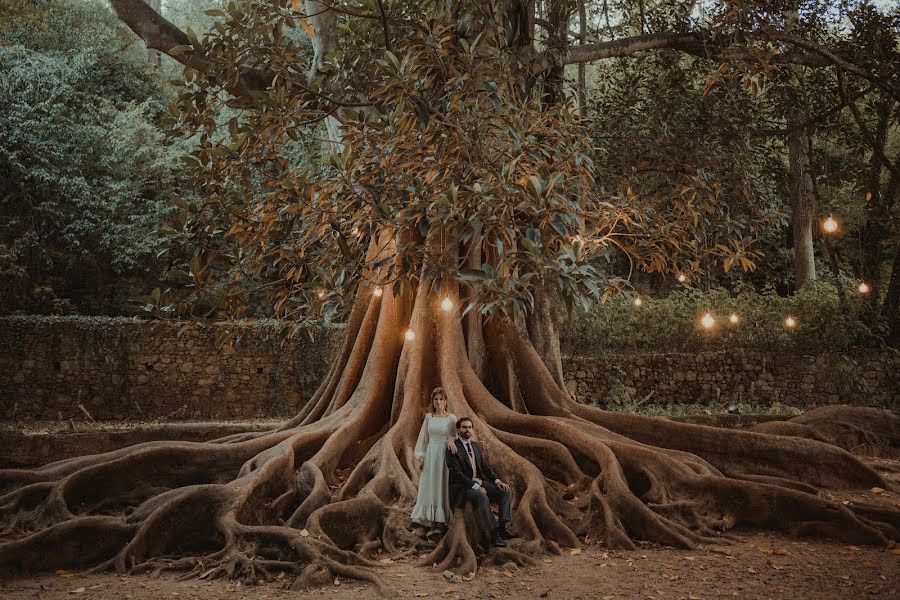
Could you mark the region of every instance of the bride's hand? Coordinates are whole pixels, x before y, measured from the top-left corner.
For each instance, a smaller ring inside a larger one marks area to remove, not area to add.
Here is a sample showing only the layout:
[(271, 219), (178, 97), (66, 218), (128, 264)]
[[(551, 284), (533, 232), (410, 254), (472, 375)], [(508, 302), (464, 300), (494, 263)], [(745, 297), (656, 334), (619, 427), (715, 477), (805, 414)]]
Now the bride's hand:
[(458, 450), (454, 440), (450, 440), (448, 443), (447, 447), (450, 452), (454, 455), (458, 453)]

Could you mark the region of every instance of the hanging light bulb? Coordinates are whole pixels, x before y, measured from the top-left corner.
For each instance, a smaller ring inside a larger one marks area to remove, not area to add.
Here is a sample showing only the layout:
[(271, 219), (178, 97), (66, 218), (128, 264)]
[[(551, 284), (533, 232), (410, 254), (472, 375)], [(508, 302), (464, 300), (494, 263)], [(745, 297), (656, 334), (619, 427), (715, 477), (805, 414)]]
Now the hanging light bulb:
[(861, 282), (858, 287), (858, 291), (862, 294), (867, 294), (871, 291), (871, 287), (865, 282)]
[(679, 282), (684, 283), (687, 281), (687, 277), (684, 273), (680, 273), (677, 278), (677, 279)]
[(640, 297), (636, 297), (633, 302), (635, 306), (641, 306), (643, 302), (641, 298)]
[(706, 329), (712, 329), (715, 325), (715, 320), (713, 316), (712, 316), (710, 312), (706, 312), (704, 316), (702, 317), (701, 321), (701, 325)]
[(383, 290), (380, 286), (376, 286), (373, 290), (372, 294), (373, 294), (374, 297), (379, 298), (383, 295)]
[(449, 312), (451, 311), (453, 307), (453, 303), (449, 297), (444, 297), (443, 301), (441, 303), (441, 307), (445, 312)]
[(797, 321), (793, 316), (789, 316), (785, 318), (784, 323), (785, 327), (792, 329), (797, 326)]
[(359, 231), (358, 227), (353, 227), (351, 230), (351, 235), (356, 236), (358, 235)]
[(838, 228), (838, 224), (836, 220), (830, 215), (823, 221), (822, 226), (823, 230), (827, 233), (832, 233), (836, 232)]
[(324, 300), (327, 296), (327, 294), (325, 290), (321, 289), (317, 292), (317, 296), (319, 300)]
[(406, 341), (413, 341), (415, 338), (415, 334), (413, 330), (408, 328), (404, 334), (404, 337)]
[(736, 324), (739, 322), (739, 318), (737, 314), (736, 313), (732, 313), (729, 317), (729, 322), (732, 324)]

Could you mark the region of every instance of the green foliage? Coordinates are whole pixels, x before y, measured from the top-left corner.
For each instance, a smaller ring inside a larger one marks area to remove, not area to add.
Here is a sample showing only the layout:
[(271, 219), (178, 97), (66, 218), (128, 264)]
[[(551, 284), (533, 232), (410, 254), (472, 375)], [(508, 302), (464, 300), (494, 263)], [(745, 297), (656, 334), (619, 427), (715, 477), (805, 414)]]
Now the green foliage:
[[(639, 307), (629, 298), (618, 297), (606, 303), (597, 305), (587, 312), (579, 310), (563, 321), (561, 332), (563, 351), (568, 354), (595, 355), (627, 351), (686, 352), (739, 348), (817, 354), (824, 350), (837, 352), (857, 347), (880, 346), (887, 332), (883, 321), (863, 299), (855, 296), (848, 298), (847, 306), (841, 306), (836, 288), (828, 284), (807, 285), (791, 297), (780, 297), (770, 285), (759, 294), (749, 287), (741, 287), (734, 294), (720, 287), (707, 292), (692, 288), (677, 291), (664, 298), (643, 298)], [(707, 311), (715, 318), (715, 326), (708, 330), (702, 327), (701, 320)], [(785, 326), (785, 319), (792, 315), (798, 324), (792, 329)], [(737, 325), (729, 322), (731, 313), (738, 315)]]
[[(162, 269), (155, 256), (169, 244), (158, 230), (170, 215), (169, 198), (180, 186), (179, 146), (170, 144), (158, 123), (161, 108), (155, 75), (146, 63), (146, 50), (123, 51), (123, 42), (131, 44), (112, 14), (99, 3), (56, 0), (37, 3), (0, 30), (6, 45), (0, 46), (0, 173), (0, 240), (26, 275), (16, 303), (4, 304), (4, 311), (19, 309), (44, 312), (118, 312), (144, 282), (158, 277)], [(33, 12), (41, 26), (27, 30), (19, 27)]]

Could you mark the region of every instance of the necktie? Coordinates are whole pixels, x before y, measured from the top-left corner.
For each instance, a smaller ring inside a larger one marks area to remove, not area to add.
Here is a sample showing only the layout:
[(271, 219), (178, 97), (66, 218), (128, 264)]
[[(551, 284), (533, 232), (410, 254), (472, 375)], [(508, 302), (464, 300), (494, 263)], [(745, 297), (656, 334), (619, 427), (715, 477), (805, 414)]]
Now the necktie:
[(477, 472), (474, 454), (470, 443), (466, 443), (465, 445), (473, 473), (473, 476), (477, 476)]

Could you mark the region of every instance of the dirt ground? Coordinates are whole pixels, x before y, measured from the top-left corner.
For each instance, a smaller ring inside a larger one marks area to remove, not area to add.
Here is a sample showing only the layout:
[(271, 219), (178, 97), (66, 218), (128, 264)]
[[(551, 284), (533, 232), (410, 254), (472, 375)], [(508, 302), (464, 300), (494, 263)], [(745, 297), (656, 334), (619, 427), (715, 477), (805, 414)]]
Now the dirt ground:
[[(688, 550), (648, 547), (632, 551), (608, 551), (589, 545), (579, 553), (545, 558), (535, 567), (519, 569), (488, 569), (469, 582), (450, 582), (437, 571), (405, 561), (384, 565), (383, 576), (389, 587), (387, 598), (480, 599), (576, 599), (703, 600), (718, 598), (805, 599), (900, 598), (900, 551), (877, 548), (859, 548), (820, 540), (792, 539), (766, 532), (738, 532), (741, 541), (721, 548)], [(226, 581), (177, 580), (171, 576), (155, 579), (146, 576), (86, 575), (62, 573), (39, 578), (0, 582), (0, 598), (11, 600), (38, 598), (49, 600), (143, 600), (182, 599), (263, 600), (283, 598), (326, 597), (337, 600), (379, 596), (374, 586), (338, 580), (333, 584), (314, 590), (291, 590), (285, 581), (250, 587)]]

